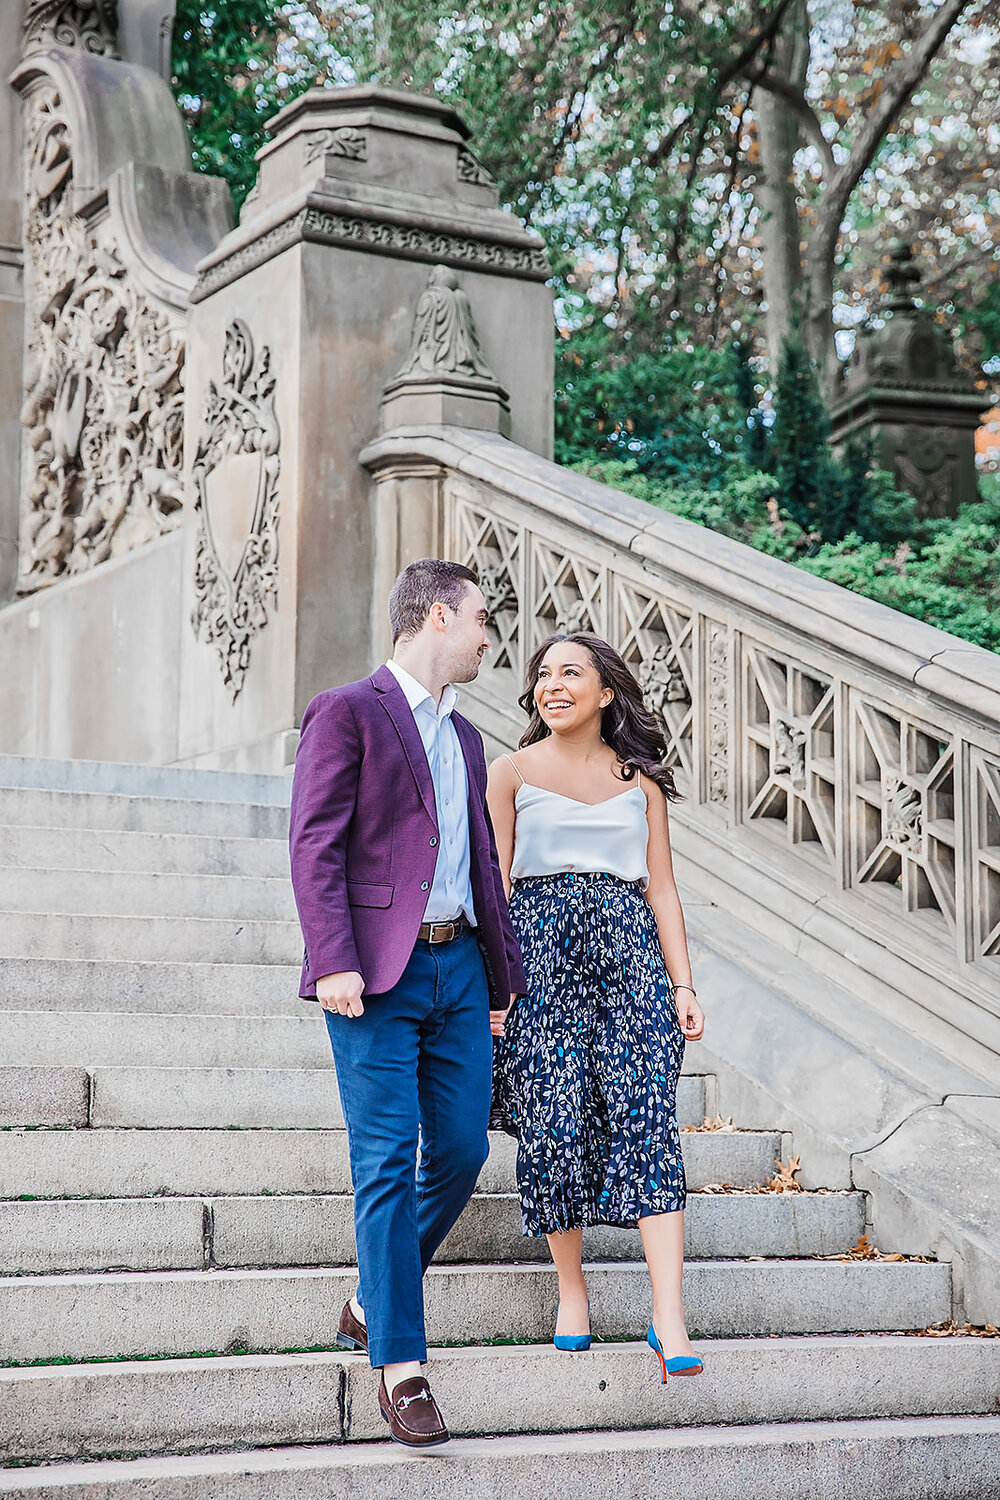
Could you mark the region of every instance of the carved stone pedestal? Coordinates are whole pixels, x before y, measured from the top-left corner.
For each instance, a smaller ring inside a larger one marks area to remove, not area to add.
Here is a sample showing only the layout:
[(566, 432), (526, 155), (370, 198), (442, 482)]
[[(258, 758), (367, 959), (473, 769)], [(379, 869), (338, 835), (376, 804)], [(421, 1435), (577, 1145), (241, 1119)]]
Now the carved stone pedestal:
[(398, 566), (441, 545), (427, 494), (376, 510), (360, 450), (382, 427), (447, 422), (501, 432), (540, 454), (551, 451), (553, 321), (542, 242), (497, 206), (497, 192), (467, 147), (468, 131), (454, 111), (433, 99), (371, 88), (313, 91), (285, 109), (272, 124), (273, 140), (260, 152), (260, 175), (237, 227), (200, 266), (188, 323), (186, 453), (195, 522), (187, 535), (179, 758), (186, 763), (277, 770), (309, 699), (324, 688), (371, 672), (385, 648), (386, 595)]

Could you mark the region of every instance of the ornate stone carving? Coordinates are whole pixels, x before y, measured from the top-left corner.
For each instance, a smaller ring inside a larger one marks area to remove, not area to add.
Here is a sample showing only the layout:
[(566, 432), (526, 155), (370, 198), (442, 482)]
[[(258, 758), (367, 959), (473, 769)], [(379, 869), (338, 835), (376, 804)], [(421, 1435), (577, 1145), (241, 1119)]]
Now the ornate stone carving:
[(666, 644), (659, 644), (651, 655), (641, 661), (638, 670), (638, 677), (647, 705), (656, 717), (663, 718), (666, 704), (676, 702), (690, 703), (690, 696), (683, 672), (675, 658), (672, 647)]
[(887, 775), (883, 783), (883, 821), (886, 842), (898, 849), (913, 846), (919, 846), (922, 834), (922, 799), (919, 791), (895, 775)]
[(852, 819), (854, 884), (880, 892), (882, 899), (901, 900), (903, 909), (926, 924), (943, 921), (950, 926), (956, 921), (955, 749), (946, 735), (929, 729), (906, 714), (857, 695), (853, 704), (854, 738), (851, 765), (855, 813)]
[(729, 651), (727, 631), (724, 626), (709, 621), (708, 626), (708, 698), (707, 707), (708, 797), (711, 802), (727, 802), (729, 794)]
[(203, 423), (193, 470), (197, 532), (195, 570), (195, 605), (190, 620), (198, 639), (216, 645), (225, 683), (234, 702), (242, 688), (249, 663), (252, 640), (268, 622), (268, 605), (277, 606), (277, 583), (280, 435), (273, 399), (275, 384), (266, 345), (256, 358), (251, 334), (243, 320), (235, 320), (226, 331), (221, 384), (210, 383), (205, 401)]
[(564, 605), (557, 614), (554, 621), (554, 632), (560, 634), (573, 634), (590, 630), (590, 608), (585, 600), (579, 598)]
[(80, 47), (91, 53), (116, 56), (117, 7), (116, 0), (27, 0), (24, 18), (24, 49), (26, 53), (54, 44), (65, 47)]
[(806, 763), (807, 733), (802, 727), (780, 716), (775, 716), (772, 720), (773, 743), (772, 750), (772, 774), (789, 776), (794, 787), (801, 788), (806, 785)]
[(825, 860), (828, 865), (836, 859), (836, 779), (833, 758), (837, 699), (831, 680), (802, 663), (744, 638), (743, 662), (746, 710), (740, 771), (745, 820), (772, 834), (781, 831), (788, 843)]
[(184, 345), (177, 318), (150, 304), (123, 264), (105, 226), (90, 230), (70, 208), (73, 167), (70, 134), (56, 89), (45, 85), (32, 93), (27, 108), (26, 297), (29, 323), (22, 420), (26, 429), (25, 490), (19, 587), (22, 593), (90, 568), (159, 536), (180, 521)]
[(489, 560), (488, 555), (476, 563), (480, 588), (483, 594), (488, 613), (492, 617), (507, 609), (516, 609), (518, 604), (517, 593), (505, 563)]
[(532, 244), (515, 244), (433, 230), (418, 224), (352, 215), (315, 208), (305, 209), (200, 274), (190, 300), (198, 302), (281, 253), (285, 249), (301, 240), (332, 245), (362, 245), (378, 253), (386, 253), (409, 259), (478, 268), (534, 280), (545, 280), (551, 273), (544, 247)]
[(494, 179), (467, 147), (459, 148), (457, 163), (457, 174), (460, 181), (475, 185), (494, 186)]
[(324, 128), (307, 133), (305, 137), (305, 162), (308, 166), (321, 157), (330, 156), (362, 161), (367, 160), (367, 137), (363, 131), (350, 127), (344, 126), (335, 128)]
[(479, 380), (495, 384), (495, 378), (480, 344), (469, 299), (459, 285), (455, 271), (438, 265), (430, 274), (427, 285), (417, 304), (410, 349), (406, 358), (394, 377), (394, 381), (432, 376), (456, 375), (468, 380)]
[(519, 677), (522, 670), (519, 587), (521, 534), (518, 528), (507, 525), (475, 496), (453, 483), (449, 488), (449, 505), (453, 518), (449, 534), (449, 555), (458, 558), (477, 572), (489, 615), (487, 626), (492, 648), (484, 659), (483, 673), (514, 670)]

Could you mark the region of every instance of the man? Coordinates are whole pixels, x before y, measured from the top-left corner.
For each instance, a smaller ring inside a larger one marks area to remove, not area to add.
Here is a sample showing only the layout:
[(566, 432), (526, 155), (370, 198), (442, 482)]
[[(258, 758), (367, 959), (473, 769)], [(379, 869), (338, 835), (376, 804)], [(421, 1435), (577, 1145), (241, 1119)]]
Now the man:
[(443, 1442), (450, 1436), (419, 1366), (426, 1358), (422, 1277), (435, 1251), (465, 1207), (486, 1157), (492, 1064), (489, 1009), (504, 1011), (525, 980), (507, 909), (486, 802), (486, 771), (481, 737), (455, 709), (455, 683), (474, 679), (488, 644), (485, 601), (472, 570), (451, 562), (428, 558), (411, 564), (398, 577), (389, 602), (394, 657), (366, 680), (320, 694), (304, 711), (292, 793), (290, 838), (292, 878), (306, 949), (300, 994), (317, 998), (325, 1010), (347, 1130), (354, 1190), (359, 1289), (341, 1313), (339, 1344), (366, 1352), (380, 1371), (379, 1402), (393, 1439), (416, 1448)]

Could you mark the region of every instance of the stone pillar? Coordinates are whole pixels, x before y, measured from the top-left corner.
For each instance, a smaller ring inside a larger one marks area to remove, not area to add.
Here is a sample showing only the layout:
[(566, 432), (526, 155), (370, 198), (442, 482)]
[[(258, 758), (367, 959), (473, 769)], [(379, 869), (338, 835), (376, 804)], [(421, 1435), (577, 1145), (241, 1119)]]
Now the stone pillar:
[[(467, 145), (469, 132), (455, 112), (435, 99), (374, 88), (311, 91), (277, 116), (239, 226), (200, 265), (188, 324), (186, 465), (195, 517), (186, 564), (185, 639), (182, 649), (180, 757), (184, 762), (276, 769), (291, 755), (300, 714), (315, 692), (371, 672), (381, 650), (386, 581), (377, 575), (378, 529), (370, 479), (357, 456), (378, 431), (382, 390), (394, 386), (394, 423), (452, 422), (507, 431), (515, 442), (548, 457), (552, 441), (552, 310), (543, 242), (498, 206), (497, 191)], [(405, 368), (413, 350), (414, 318), (432, 283), (473, 310), (481, 347), (469, 366), (448, 371)]]
[(13, 597), (16, 584), (20, 503), (20, 420), (23, 337), (22, 228), (23, 167), (21, 145), (21, 103), (8, 80), (20, 58), (23, 12), (22, 0), (6, 0), (0, 8), (0, 138), (5, 148), (0, 154), (0, 348), (4, 353), (0, 365), (0, 606)]
[(951, 339), (929, 308), (918, 307), (913, 294), (921, 279), (909, 245), (896, 241), (888, 274), (889, 291), (878, 325), (865, 329), (859, 334), (842, 393), (831, 409), (831, 440), (838, 445), (858, 436), (873, 438), (875, 463), (895, 476), (896, 484), (914, 494), (921, 517), (954, 515), (961, 504), (976, 497), (975, 432), (989, 403), (957, 369)]

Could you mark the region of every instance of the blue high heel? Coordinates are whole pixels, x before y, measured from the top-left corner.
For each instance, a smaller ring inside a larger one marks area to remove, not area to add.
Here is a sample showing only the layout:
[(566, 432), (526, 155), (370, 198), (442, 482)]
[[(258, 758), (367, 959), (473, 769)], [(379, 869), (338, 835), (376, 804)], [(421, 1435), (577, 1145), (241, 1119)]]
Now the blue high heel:
[(685, 1356), (678, 1356), (665, 1359), (654, 1329), (651, 1323), (648, 1331), (647, 1338), (648, 1345), (658, 1356), (662, 1372), (662, 1381), (666, 1382), (668, 1375), (696, 1375), (702, 1373), (704, 1368), (703, 1362), (699, 1357)]
[[(566, 1352), (581, 1352), (591, 1349), (591, 1335), (588, 1333), (584, 1335), (564, 1335), (554, 1334), (553, 1343), (556, 1349)], [(589, 1301), (588, 1303), (588, 1317), (589, 1315)]]

